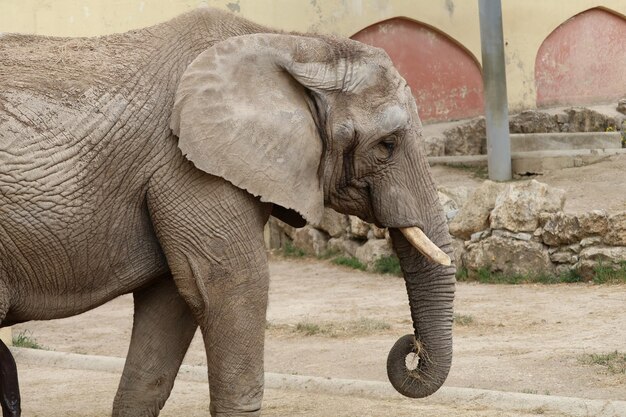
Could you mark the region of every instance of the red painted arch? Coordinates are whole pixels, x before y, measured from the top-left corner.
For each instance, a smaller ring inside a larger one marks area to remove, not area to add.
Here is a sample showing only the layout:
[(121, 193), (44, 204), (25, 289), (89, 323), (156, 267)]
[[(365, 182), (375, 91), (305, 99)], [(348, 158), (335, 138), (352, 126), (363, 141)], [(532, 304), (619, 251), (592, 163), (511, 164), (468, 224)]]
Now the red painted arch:
[(537, 95), (537, 106), (588, 104), (610, 101), (626, 95), (626, 19), (599, 8), (593, 8), (574, 16), (555, 29), (543, 42), (538, 52), (535, 63), (535, 79)]
[(483, 113), (483, 85), (480, 67), (476, 60), (470, 53), (444, 34), (425, 25), (403, 18), (394, 18), (371, 25), (352, 36), (353, 39), (384, 49), (391, 58), (399, 72), (406, 80), (410, 86), (419, 108), (420, 116), (423, 121), (441, 121), (472, 117)]

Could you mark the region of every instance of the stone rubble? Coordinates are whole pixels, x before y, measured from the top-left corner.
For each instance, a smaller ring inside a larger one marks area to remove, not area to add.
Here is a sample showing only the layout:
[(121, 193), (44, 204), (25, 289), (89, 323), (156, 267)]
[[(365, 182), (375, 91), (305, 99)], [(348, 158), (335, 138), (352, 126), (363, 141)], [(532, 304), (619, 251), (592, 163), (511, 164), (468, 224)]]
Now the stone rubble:
[[(584, 279), (592, 279), (597, 266), (616, 267), (626, 260), (626, 211), (610, 214), (600, 209), (578, 214), (563, 212), (564, 192), (534, 180), (502, 184), (487, 180), (470, 194), (465, 190), (439, 188), (439, 198), (448, 218), (457, 268), (465, 268), (470, 276), (481, 270), (510, 275), (532, 276), (561, 274), (576, 269)], [(323, 256), (328, 252), (356, 258), (371, 270), (379, 258), (393, 255), (392, 245), (387, 231), (353, 216), (345, 216), (329, 210), (319, 226), (308, 225), (301, 229), (295, 229), (273, 218), (268, 223), (268, 249), (278, 249), (289, 241), (310, 255)]]

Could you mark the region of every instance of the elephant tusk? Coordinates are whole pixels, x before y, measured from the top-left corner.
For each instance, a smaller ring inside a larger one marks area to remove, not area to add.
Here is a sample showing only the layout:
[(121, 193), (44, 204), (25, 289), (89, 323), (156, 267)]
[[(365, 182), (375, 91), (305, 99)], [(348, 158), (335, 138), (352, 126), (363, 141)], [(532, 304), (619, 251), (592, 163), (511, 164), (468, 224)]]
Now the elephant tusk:
[(446, 266), (451, 266), (451, 261), (450, 257), (432, 242), (419, 227), (407, 227), (405, 228), (399, 228), (399, 229), (408, 241), (420, 252), (431, 261)]

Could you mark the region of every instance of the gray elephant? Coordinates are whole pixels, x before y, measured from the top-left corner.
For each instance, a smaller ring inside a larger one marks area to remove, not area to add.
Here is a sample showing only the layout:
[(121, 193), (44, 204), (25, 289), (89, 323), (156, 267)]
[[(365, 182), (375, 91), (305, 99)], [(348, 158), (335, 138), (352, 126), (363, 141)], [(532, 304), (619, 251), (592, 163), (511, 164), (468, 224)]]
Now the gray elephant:
[[(0, 325), (67, 317), (94, 308), (122, 294), (133, 293), (135, 313), (130, 348), (113, 408), (113, 416), (156, 416), (168, 398), (178, 369), (198, 325), (206, 346), (211, 416), (259, 416), (263, 391), (263, 349), (269, 274), (262, 229), (271, 214), (295, 226), (320, 220), (325, 205), (389, 229), (406, 281), (415, 334), (402, 337), (391, 350), (387, 363), (390, 381), (403, 395), (420, 398), (436, 391), (447, 377), (452, 355), (452, 307), (455, 279), (447, 227), (421, 144), (420, 121), (411, 91), (383, 51), (351, 40), (314, 35), (280, 33), (220, 11), (202, 8), (159, 25), (122, 34), (81, 39), (4, 35), (0, 40)], [(2, 344), (0, 390), (4, 416), (20, 416), (17, 374), (11, 353)], [(404, 359), (413, 351), (421, 358), (415, 369), (408, 369)]]

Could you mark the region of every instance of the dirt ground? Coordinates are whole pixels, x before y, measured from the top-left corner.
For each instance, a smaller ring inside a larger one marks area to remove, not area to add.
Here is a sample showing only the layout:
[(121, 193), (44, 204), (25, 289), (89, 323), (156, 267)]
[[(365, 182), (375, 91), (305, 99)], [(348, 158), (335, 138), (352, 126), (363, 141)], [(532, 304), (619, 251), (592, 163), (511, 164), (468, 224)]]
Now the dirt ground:
[[(446, 385), (451, 386), (600, 399), (626, 400), (626, 373), (610, 373), (604, 366), (585, 363), (584, 355), (626, 351), (626, 285), (524, 285), (508, 286), (458, 283), (455, 304), (454, 363)], [(271, 281), (266, 346), (266, 371), (282, 373), (386, 381), (385, 361), (388, 350), (397, 338), (411, 331), (407, 299), (402, 279), (350, 270), (316, 260), (297, 260), (274, 257), (270, 263)], [(132, 296), (124, 296), (86, 314), (61, 320), (27, 323), (13, 327), (14, 335), (24, 331), (49, 350), (125, 357), (130, 335), (132, 316)], [(99, 416), (108, 414), (117, 384), (117, 375), (96, 375), (91, 371), (63, 371), (25, 366), (21, 373), (26, 415), (55, 416)], [(526, 414), (478, 409), (469, 404), (460, 409), (428, 405), (410, 400), (385, 401), (267, 390), (264, 416), (353, 416), (408, 415), (443, 416), (517, 416)], [(599, 164), (546, 174), (537, 180), (568, 190), (567, 211), (579, 211), (602, 208), (613, 211), (626, 209), (626, 154)], [(206, 415), (206, 384), (179, 382), (163, 415)], [(434, 167), (437, 182), (447, 186), (476, 185), (482, 180), (474, 178), (468, 170)], [(196, 365), (205, 364), (202, 339), (197, 335), (184, 362)]]

